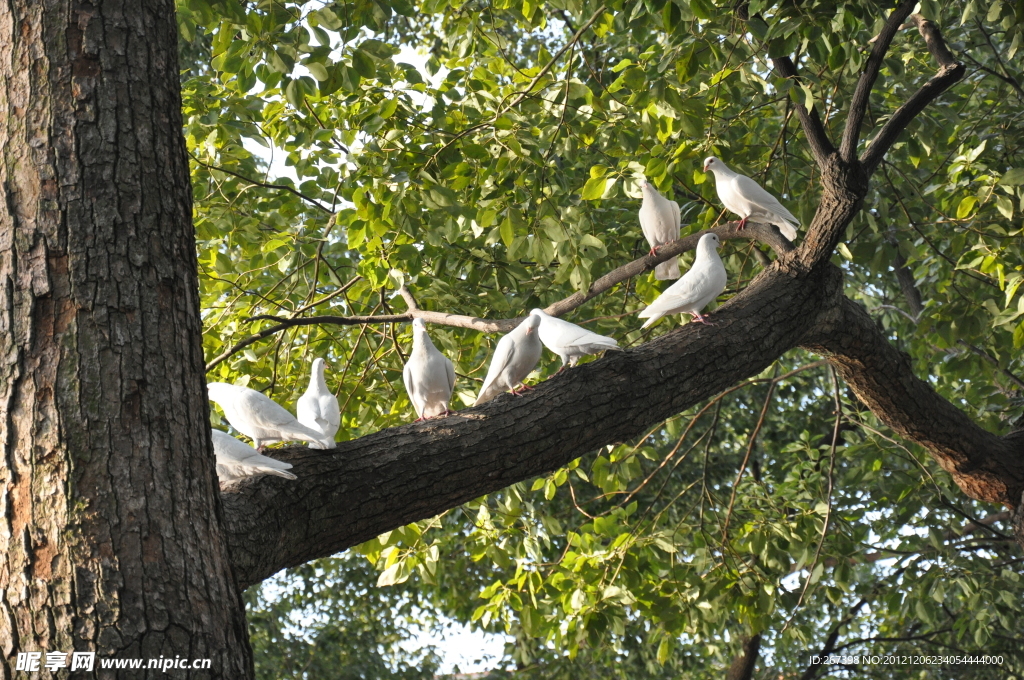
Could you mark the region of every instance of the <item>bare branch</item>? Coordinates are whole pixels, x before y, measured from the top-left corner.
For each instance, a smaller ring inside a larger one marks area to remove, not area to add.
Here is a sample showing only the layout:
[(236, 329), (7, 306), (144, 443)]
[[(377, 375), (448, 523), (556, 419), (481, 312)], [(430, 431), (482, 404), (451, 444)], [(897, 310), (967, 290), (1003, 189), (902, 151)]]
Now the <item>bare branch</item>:
[(895, 35), (917, 4), (917, 0), (903, 0), (890, 15), (884, 27), (878, 36), (874, 39), (872, 49), (859, 80), (852, 99), (840, 147), (840, 157), (847, 162), (852, 162), (856, 157), (856, 149), (864, 116), (871, 92), (886, 54)]
[(325, 205), (288, 185), (267, 183), (256, 180), (229, 169), (207, 163), (202, 161), (190, 152), (189, 156), (197, 163), (209, 169), (230, 175), (256, 186), (273, 189), (287, 191), (301, 198), (317, 208), (332, 215), (333, 211)]
[(906, 260), (901, 252), (894, 228), (890, 227), (886, 239), (895, 252), (892, 263), (900, 289), (909, 308), (911, 319), (915, 324), (924, 310), (921, 294), (917, 287), (913, 273), (907, 266)]
[[(835, 153), (835, 149), (827, 134), (816, 107), (812, 107), (809, 111), (803, 104), (794, 102), (794, 106), (816, 162), (820, 168), (824, 168), (827, 158)], [(783, 77), (800, 82), (796, 67), (789, 56), (772, 59), (775, 70)]]
[(872, 141), (860, 159), (866, 173), (870, 175), (881, 161), (885, 154), (912, 120), (928, 105), (963, 77), (966, 71), (965, 67), (955, 59), (947, 47), (937, 26), (917, 13), (909, 17), (916, 25), (934, 59), (940, 67), (938, 73), (909, 98), (891, 117)]
[(1016, 385), (1020, 389), (1024, 390), (1024, 381), (1012, 372), (1002, 367), (997, 359), (984, 350), (959, 338), (958, 344), (966, 347), (985, 360), (993, 366)]
[[(478, 317), (420, 309), (410, 291), (403, 286), (399, 291), (409, 308), (404, 314), (361, 316), (315, 316), (289, 319), (270, 315), (253, 316), (250, 320), (271, 320), (278, 323), (243, 339), (209, 362), (206, 368), (207, 372), (234, 354), (257, 341), (292, 327), (323, 324), (352, 325), (407, 322), (418, 317), (429, 323), (476, 330), (489, 333), (508, 332), (523, 321), (525, 317), (491, 320)], [(647, 255), (616, 269), (595, 281), (585, 293), (579, 292), (547, 307), (545, 311), (555, 316), (563, 315), (628, 279), (654, 269), (656, 265), (684, 252), (694, 250), (699, 239), (707, 230), (663, 245), (655, 256)], [(722, 240), (755, 240), (770, 246), (779, 256), (788, 252), (794, 248), (772, 225), (749, 222), (743, 230), (738, 229), (738, 222), (732, 221), (709, 230), (717, 233)]]

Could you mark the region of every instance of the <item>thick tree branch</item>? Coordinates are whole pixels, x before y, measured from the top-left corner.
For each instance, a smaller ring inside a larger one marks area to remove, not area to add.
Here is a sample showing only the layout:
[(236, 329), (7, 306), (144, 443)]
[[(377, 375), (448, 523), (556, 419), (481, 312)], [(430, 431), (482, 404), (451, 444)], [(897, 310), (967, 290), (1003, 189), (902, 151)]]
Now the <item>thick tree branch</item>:
[(726, 680), (752, 680), (759, 653), (761, 642), (761, 634), (756, 634), (743, 639), (741, 652), (735, 657), (726, 674)]
[(465, 502), (557, 468), (604, 445), (642, 435), (651, 426), (763, 370), (784, 352), (798, 344), (809, 325), (840, 292), (841, 274), (831, 266), (811, 275), (796, 276), (778, 261), (742, 292), (710, 315), (716, 326), (686, 325), (635, 349), (617, 352), (543, 382), (523, 397), (504, 395), (487, 404), (445, 418), (389, 429), (341, 444), (329, 453), (293, 447), (275, 450), (274, 455), (292, 463), (299, 480), (285, 484), (261, 478), (242, 485), (237, 493), (222, 495), (225, 523), (237, 576), (244, 585), (255, 583), (280, 569), (334, 553), (404, 524), (430, 517)]
[(839, 304), (826, 315), (803, 343), (805, 348), (827, 357), (859, 398), (871, 411), (903, 437), (922, 444), (965, 493), (976, 499), (1012, 506), (1018, 502), (1024, 489), (1024, 444), (1014, 436), (1000, 437), (985, 430), (976, 424), (963, 412), (940, 396), (931, 386), (914, 375), (908, 356), (895, 349), (878, 330), (874, 322), (863, 308), (844, 297)]
[(891, 43), (897, 32), (915, 7), (917, 0), (902, 0), (895, 10), (890, 14), (883, 29), (873, 41), (873, 47), (858, 81), (851, 103), (844, 130), (839, 152), (844, 161), (851, 163), (856, 157), (856, 149), (859, 139), (860, 131), (870, 95), (882, 64)]
[(871, 142), (860, 159), (866, 173), (870, 175), (902, 132), (923, 109), (964, 76), (966, 70), (962, 63), (957, 61), (947, 47), (937, 26), (917, 13), (909, 17), (915, 23), (931, 54), (940, 67), (938, 72), (924, 85), (918, 90), (895, 112)]
[[(835, 153), (835, 149), (827, 134), (816, 107), (812, 107), (809, 111), (802, 103), (794, 102), (794, 106), (819, 169), (824, 167), (829, 157)], [(786, 56), (773, 59), (773, 65), (775, 69), (782, 77), (800, 82), (796, 67), (790, 57)]]
[(483, 407), (465, 410), (446, 418), (394, 428), (343, 443), (328, 453), (293, 447), (275, 450), (275, 455), (294, 464), (298, 482), (258, 478), (223, 496), (226, 528), (239, 581), (250, 585), (283, 568), (333, 553), (410, 522), (428, 518), (467, 501), (552, 470), (602, 446), (642, 435), (649, 427), (763, 370), (780, 355), (798, 345), (827, 356), (866, 406), (902, 435), (925, 446), (970, 497), (1013, 506), (1024, 489), (1024, 434), (1000, 437), (982, 429), (913, 374), (908, 359), (890, 345), (861, 307), (841, 295), (841, 273), (829, 264), (806, 272), (797, 261), (785, 257), (757, 277), (748, 288), (712, 313), (713, 327), (688, 324), (635, 349), (618, 352), (548, 380), (523, 397), (502, 396)]
[[(738, 222), (734, 221), (671, 242), (661, 247), (656, 256), (647, 255), (616, 269), (593, 282), (586, 293), (578, 292), (547, 307), (545, 311), (555, 316), (561, 316), (628, 279), (654, 269), (656, 265), (682, 253), (695, 249), (700, 237), (709, 230), (717, 233), (722, 240), (754, 240), (770, 246), (780, 256), (793, 250), (792, 244), (782, 236), (775, 226), (751, 222), (742, 230), (738, 229)], [(402, 314), (363, 316), (339, 316), (325, 315), (290, 319), (269, 315), (254, 316), (250, 320), (271, 320), (277, 323), (237, 342), (209, 362), (206, 367), (207, 372), (246, 347), (260, 340), (292, 327), (323, 324), (354, 325), (407, 322), (418, 317), (429, 323), (470, 329), (490, 333), (509, 332), (526, 317), (493, 320), (470, 316), (420, 309), (409, 291), (403, 287), (400, 291), (410, 310)]]

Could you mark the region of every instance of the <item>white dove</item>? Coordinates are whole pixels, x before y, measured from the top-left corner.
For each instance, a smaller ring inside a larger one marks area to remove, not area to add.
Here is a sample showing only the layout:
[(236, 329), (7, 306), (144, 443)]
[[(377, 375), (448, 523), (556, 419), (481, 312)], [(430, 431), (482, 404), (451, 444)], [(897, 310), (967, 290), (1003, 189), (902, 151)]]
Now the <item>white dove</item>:
[[(643, 180), (640, 185), (643, 193), (642, 203), (639, 212), (639, 218), (642, 231), (651, 248), (649, 253), (654, 256), (658, 248), (663, 245), (679, 238), (681, 220), (679, 207), (677, 203), (663, 197), (652, 184)], [(677, 256), (657, 265), (655, 269), (655, 278), (659, 280), (679, 279), (680, 274)]]
[(255, 449), (222, 431), (212, 429), (212, 438), (216, 461), (216, 469), (220, 485), (224, 487), (248, 477), (270, 474), (293, 480), (298, 477), (287, 471), (293, 465), (260, 454)]
[(334, 448), (335, 440), (335, 435), (340, 426), (340, 413), (338, 401), (334, 394), (330, 392), (326, 384), (325, 373), (326, 361), (321, 358), (316, 358), (312, 363), (311, 377), (308, 388), (296, 403), (296, 413), (298, 422), (312, 430), (319, 432), (323, 435), (324, 441), (330, 443), (330, 448)]
[(265, 395), (249, 388), (225, 383), (216, 382), (208, 384), (209, 398), (221, 407), (228, 421), (235, 429), (254, 440), (257, 449), (262, 450), (267, 442), (297, 440), (309, 441), (313, 444), (312, 448), (331, 448), (324, 435), (301, 424), (285, 409)]
[(505, 390), (510, 390), (514, 394), (518, 394), (515, 389), (534, 369), (539, 361), (543, 347), (537, 329), (541, 321), (540, 317), (531, 314), (518, 326), (500, 339), (497, 345), (482, 388), (473, 406), (479, 405), (491, 400)]
[(796, 227), (800, 225), (798, 219), (772, 195), (751, 178), (739, 174), (727, 167), (725, 163), (714, 157), (708, 157), (704, 163), (704, 172), (710, 170), (715, 174), (717, 193), (725, 208), (741, 217), (739, 229), (743, 228), (747, 220), (764, 221), (778, 226), (781, 233), (790, 241), (795, 241), (797, 234)]
[(615, 339), (597, 334), (564, 320), (549, 315), (540, 309), (533, 309), (530, 314), (540, 318), (538, 334), (544, 346), (559, 356), (563, 362), (559, 372), (568, 366), (573, 368), (582, 356), (593, 354), (606, 350), (618, 350), (618, 345)]
[(435, 347), (428, 334), (423, 319), (417, 318), (412, 321), (413, 331), (413, 346), (403, 372), (404, 383), (410, 399), (418, 416), (417, 421), (423, 420), (436, 416), (449, 414), (448, 405), (455, 385), (455, 373), (453, 363)]
[(649, 319), (641, 328), (650, 326), (663, 316), (679, 313), (690, 313), (696, 321), (707, 324), (706, 319), (699, 312), (725, 289), (727, 281), (727, 274), (723, 263), (717, 251), (721, 241), (716, 233), (705, 233), (698, 241), (694, 263), (690, 270), (668, 288), (646, 308), (639, 313), (639, 317)]

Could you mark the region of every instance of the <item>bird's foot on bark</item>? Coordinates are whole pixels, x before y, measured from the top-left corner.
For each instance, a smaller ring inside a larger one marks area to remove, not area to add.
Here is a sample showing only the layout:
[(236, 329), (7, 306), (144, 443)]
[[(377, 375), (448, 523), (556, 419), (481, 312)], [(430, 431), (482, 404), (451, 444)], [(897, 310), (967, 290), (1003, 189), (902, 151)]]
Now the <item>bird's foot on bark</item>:
[(707, 321), (707, 317), (702, 315), (698, 313), (691, 313), (693, 322), (698, 322), (705, 325), (712, 326), (717, 325), (711, 322)]
[(650, 249), (648, 254), (651, 256), (656, 256), (657, 254), (658, 249), (662, 247), (663, 246), (652, 246)]
[(741, 219), (737, 228), (737, 230), (742, 230), (744, 229), (746, 224), (747, 218), (741, 218)]

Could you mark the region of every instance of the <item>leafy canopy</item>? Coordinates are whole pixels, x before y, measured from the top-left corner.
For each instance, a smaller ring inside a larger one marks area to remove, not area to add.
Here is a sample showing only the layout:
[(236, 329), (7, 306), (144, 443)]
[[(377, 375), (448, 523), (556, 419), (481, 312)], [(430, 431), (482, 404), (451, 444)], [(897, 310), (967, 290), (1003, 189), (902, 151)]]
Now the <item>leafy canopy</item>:
[[(815, 104), (835, 139), (860, 69), (890, 7), (882, 2), (751, 1), (744, 22), (726, 0), (382, 2), (179, 0), (185, 127), (191, 162), (209, 380), (244, 381), (290, 407), (304, 388), (312, 357), (329, 359), (328, 382), (343, 404), (341, 439), (358, 437), (414, 418), (400, 375), (412, 335), (407, 324), (306, 324), (271, 333), (281, 319), (389, 314), (406, 309), (396, 288), (407, 284), (423, 307), (489, 318), (515, 317), (563, 298), (646, 251), (637, 219), (639, 177), (645, 177), (682, 206), (685, 236), (726, 218), (700, 160), (715, 154), (774, 193), (807, 225), (818, 204), (816, 169), (794, 115), (794, 103)], [(1022, 671), (1020, 553), (999, 523), (959, 535), (970, 519), (1000, 511), (968, 500), (920, 449), (896, 440), (813, 356), (794, 350), (760, 376), (658, 426), (644, 439), (608, 447), (553, 473), (379, 538), (358, 549), (379, 570), (378, 588), (365, 587), (365, 569), (322, 561), (290, 572), (249, 596), (258, 666), (267, 677), (313, 677), (284, 661), (274, 631), (323, 632), (323, 618), (293, 615), (316, 602), (333, 619), (351, 618), (346, 584), (397, 608), (393, 587), (447, 617), (514, 636), (507, 660), (524, 677), (719, 677), (746, 637), (761, 635), (763, 674), (801, 669), (835, 630), (833, 648), (848, 653), (1003, 653), (1004, 666), (889, 667), (889, 677), (1001, 677)], [(847, 291), (913, 359), (917, 373), (990, 430), (1004, 432), (1023, 415), (1024, 271), (1021, 235), (1024, 194), (1020, 2), (927, 2), (919, 10), (937, 24), (969, 75), (914, 121), (891, 151), (834, 259), (846, 274)], [(865, 128), (875, 128), (936, 70), (922, 39), (911, 27), (897, 34), (870, 102)], [(618, 286), (567, 316), (628, 346), (648, 340), (633, 315), (664, 288), (648, 274)], [(431, 337), (457, 366), (456, 407), (472, 403), (496, 337), (465, 329), (431, 326)], [(770, 254), (733, 240), (721, 248), (731, 282), (722, 300), (742, 289)], [(402, 632), (382, 623), (373, 637), (341, 636), (338, 644), (372, 647)], [(771, 58), (793, 55), (801, 81), (778, 78)], [(268, 175), (267, 157), (283, 155), (295, 179)], [(426, 70), (398, 60), (403, 48), (420, 50)], [(358, 677), (396, 677), (396, 660)], [(553, 373), (558, 359), (545, 353), (539, 374)]]

